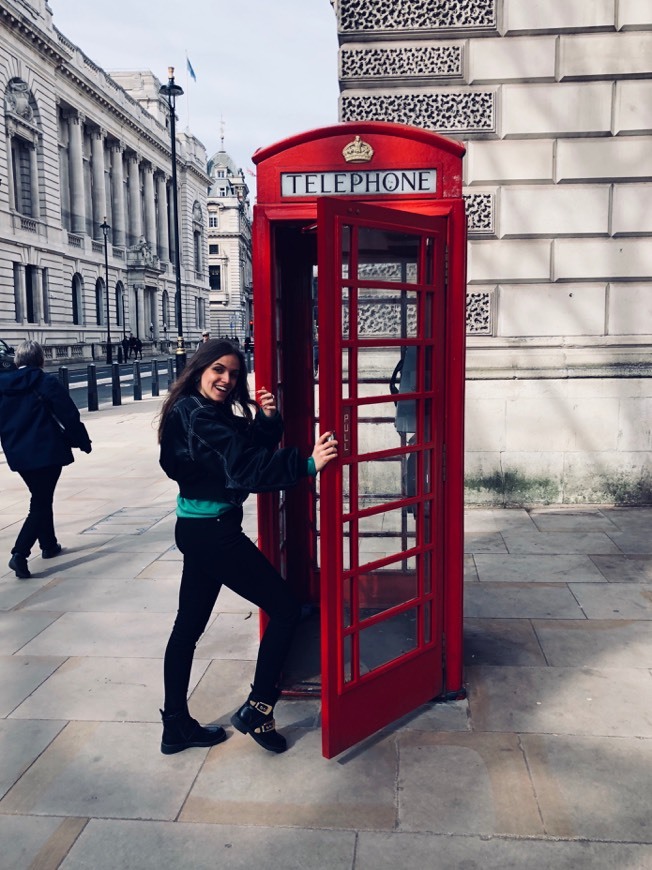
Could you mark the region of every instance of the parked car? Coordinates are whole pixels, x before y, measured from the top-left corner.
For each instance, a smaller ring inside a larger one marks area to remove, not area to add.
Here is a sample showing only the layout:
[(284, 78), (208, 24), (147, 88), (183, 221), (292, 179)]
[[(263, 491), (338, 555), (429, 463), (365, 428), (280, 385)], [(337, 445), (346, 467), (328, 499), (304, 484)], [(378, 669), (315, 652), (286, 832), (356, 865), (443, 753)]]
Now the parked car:
[(4, 370), (8, 370), (15, 367), (14, 360), (14, 348), (9, 346), (4, 340), (0, 339), (0, 371)]

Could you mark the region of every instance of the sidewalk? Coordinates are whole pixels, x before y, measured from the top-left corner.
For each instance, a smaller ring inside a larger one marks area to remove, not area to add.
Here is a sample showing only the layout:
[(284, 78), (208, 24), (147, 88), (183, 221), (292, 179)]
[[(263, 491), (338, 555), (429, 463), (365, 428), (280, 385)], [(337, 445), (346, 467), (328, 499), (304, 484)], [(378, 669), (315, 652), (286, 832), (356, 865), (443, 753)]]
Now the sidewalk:
[[(247, 692), (257, 648), (257, 618), (247, 603), (225, 590), (198, 649), (192, 680), (191, 710), (201, 721), (224, 723), (230, 736), (225, 744), (164, 757), (159, 751), (163, 653), (176, 608), (181, 561), (173, 545), (175, 487), (158, 468), (154, 417), (158, 398), (83, 414), (95, 448), (64, 471), (56, 496), (57, 531), (66, 551), (56, 560), (30, 559), (32, 579), (21, 581), (0, 567), (0, 867), (114, 870), (221, 868), (244, 870), (435, 870), (524, 868), (566, 870), (651, 870), (652, 857), (652, 509), (544, 508), (532, 510), (472, 510), (467, 512), (466, 701), (427, 706), (331, 762), (321, 758), (318, 699), (280, 702), (276, 720), (292, 744), (285, 755), (271, 756), (232, 728), (228, 718)], [(27, 507), (24, 485), (0, 458), (0, 552), (3, 566)], [(255, 502), (247, 502), (246, 529), (255, 537)]]

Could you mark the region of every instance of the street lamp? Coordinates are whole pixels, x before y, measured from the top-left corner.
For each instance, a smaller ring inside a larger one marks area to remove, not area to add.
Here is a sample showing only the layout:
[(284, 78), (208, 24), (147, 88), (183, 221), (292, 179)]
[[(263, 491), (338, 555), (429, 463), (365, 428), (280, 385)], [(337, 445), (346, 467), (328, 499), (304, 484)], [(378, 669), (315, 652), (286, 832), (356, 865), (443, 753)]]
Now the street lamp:
[(174, 240), (174, 259), (176, 288), (175, 293), (175, 307), (177, 326), (176, 373), (178, 378), (186, 365), (186, 352), (183, 335), (181, 293), (178, 205), (176, 147), (176, 122), (175, 107), (176, 97), (181, 96), (184, 92), (182, 88), (174, 83), (174, 67), (168, 67), (168, 84), (160, 87), (159, 93), (167, 97), (170, 116), (171, 155), (172, 163), (173, 222)]
[(100, 226), (102, 230), (104, 238), (105, 279), (106, 310), (107, 326), (107, 337), (106, 360), (107, 365), (112, 364), (112, 351), (110, 325), (109, 291), (108, 256), (108, 233), (110, 229), (110, 225), (108, 224), (105, 216), (103, 222)]

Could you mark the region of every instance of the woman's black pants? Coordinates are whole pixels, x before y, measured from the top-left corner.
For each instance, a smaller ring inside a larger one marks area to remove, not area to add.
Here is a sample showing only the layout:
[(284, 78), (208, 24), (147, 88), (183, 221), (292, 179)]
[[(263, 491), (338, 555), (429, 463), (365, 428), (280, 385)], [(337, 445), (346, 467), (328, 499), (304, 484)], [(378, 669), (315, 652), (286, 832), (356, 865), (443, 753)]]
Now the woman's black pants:
[(53, 499), (56, 486), (62, 471), (62, 466), (58, 465), (19, 472), (30, 491), (31, 496), (28, 516), (25, 520), (14, 545), (12, 552), (28, 557), (34, 544), (37, 540), (42, 550), (52, 549), (58, 545), (54, 528), (53, 507)]
[(275, 701), (280, 676), (300, 615), (300, 606), (284, 580), (242, 530), (242, 509), (234, 508), (216, 519), (199, 519), (177, 518), (175, 533), (176, 543), (184, 558), (177, 617), (166, 649), (164, 661), (165, 713), (172, 714), (185, 710), (192, 663), (196, 644), (206, 627), (222, 584), (265, 611), (269, 620), (260, 644), (252, 689), (254, 696), (260, 700)]

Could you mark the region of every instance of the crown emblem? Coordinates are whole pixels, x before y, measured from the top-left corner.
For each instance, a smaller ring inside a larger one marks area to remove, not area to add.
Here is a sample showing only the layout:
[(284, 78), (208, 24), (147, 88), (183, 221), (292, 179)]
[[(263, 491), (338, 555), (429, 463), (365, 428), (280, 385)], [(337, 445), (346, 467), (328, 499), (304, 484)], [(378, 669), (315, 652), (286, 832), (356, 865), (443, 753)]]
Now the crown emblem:
[(374, 150), (369, 144), (361, 140), (360, 136), (356, 135), (353, 141), (346, 145), (342, 152), (346, 162), (353, 163), (360, 163), (369, 162), (372, 158), (374, 154)]

